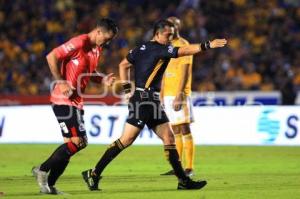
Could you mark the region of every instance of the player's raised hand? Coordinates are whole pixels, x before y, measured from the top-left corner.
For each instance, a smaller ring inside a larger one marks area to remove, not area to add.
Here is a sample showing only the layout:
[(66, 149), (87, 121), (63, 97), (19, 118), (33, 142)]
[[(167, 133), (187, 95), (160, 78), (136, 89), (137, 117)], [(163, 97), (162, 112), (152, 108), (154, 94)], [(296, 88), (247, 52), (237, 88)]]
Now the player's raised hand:
[(227, 40), (225, 39), (215, 39), (211, 41), (210, 42), (210, 48), (218, 48), (223, 47), (227, 44)]
[(107, 75), (103, 78), (102, 82), (107, 86), (113, 86), (111, 85), (115, 82), (116, 78), (114, 74), (115, 73), (111, 73)]
[(75, 89), (71, 84), (70, 82), (66, 81), (58, 81), (57, 83), (62, 94), (68, 98), (71, 96), (72, 96), (73, 92)]

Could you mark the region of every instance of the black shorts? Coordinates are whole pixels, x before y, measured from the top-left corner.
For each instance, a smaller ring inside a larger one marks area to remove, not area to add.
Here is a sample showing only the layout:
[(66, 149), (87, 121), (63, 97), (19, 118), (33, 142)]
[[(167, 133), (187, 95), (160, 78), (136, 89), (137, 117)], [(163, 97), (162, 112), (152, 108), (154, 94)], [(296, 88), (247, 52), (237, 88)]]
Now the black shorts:
[(149, 129), (152, 129), (157, 126), (164, 123), (169, 122), (169, 120), (160, 102), (159, 95), (157, 92), (149, 91), (140, 91), (136, 90), (131, 98), (130, 98), (128, 106), (129, 110), (129, 115), (127, 119), (127, 123), (131, 124), (141, 129), (143, 129), (146, 124)]
[(86, 131), (84, 125), (83, 114), (84, 116), (84, 111), (77, 108), (73, 106), (63, 105), (53, 105), (52, 107), (55, 115), (59, 123), (63, 137), (71, 138), (72, 137), (82, 137), (86, 136)]

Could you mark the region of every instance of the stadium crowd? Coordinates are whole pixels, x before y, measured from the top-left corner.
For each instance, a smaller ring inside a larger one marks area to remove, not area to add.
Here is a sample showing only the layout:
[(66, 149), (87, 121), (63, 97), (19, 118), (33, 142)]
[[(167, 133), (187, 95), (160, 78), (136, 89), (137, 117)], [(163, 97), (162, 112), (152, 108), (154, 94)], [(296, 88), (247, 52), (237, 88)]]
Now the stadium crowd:
[[(300, 89), (300, 3), (296, 0), (213, 0), (167, 0), (161, 1), (141, 0), (115, 1), (93, 0), (86, 1), (80, 0), (44, 0), (10, 1), (0, 0), (0, 94), (9, 94), (34, 95), (48, 93), (51, 80), (51, 75), (44, 56), (52, 49), (73, 36), (89, 30), (96, 18), (108, 16), (118, 21), (120, 30), (118, 37), (105, 52), (105, 56), (100, 62), (100, 70), (106, 73), (113, 72), (118, 74), (118, 64), (131, 48), (140, 42), (151, 38), (152, 32), (148, 31), (156, 20), (173, 15), (177, 16), (183, 20), (182, 36), (191, 42), (199, 42), (218, 37), (225, 37), (230, 41), (227, 48), (202, 53), (194, 57), (193, 76), (193, 90), (198, 91), (260, 90), (265, 91), (280, 90), (286, 92), (296, 92)], [(89, 92), (98, 92), (93, 85), (89, 88)]]

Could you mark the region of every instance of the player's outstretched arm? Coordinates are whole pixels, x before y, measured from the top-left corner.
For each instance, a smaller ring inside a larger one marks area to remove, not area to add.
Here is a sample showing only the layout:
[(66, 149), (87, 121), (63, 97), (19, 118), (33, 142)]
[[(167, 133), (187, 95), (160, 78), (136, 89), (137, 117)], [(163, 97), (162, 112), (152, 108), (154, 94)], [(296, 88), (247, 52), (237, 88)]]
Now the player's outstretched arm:
[(178, 50), (178, 57), (190, 55), (193, 55), (202, 51), (204, 51), (211, 48), (218, 48), (223, 47), (227, 44), (227, 40), (225, 39), (213, 39), (215, 40), (205, 42), (205, 43), (196, 44), (192, 44), (181, 47)]

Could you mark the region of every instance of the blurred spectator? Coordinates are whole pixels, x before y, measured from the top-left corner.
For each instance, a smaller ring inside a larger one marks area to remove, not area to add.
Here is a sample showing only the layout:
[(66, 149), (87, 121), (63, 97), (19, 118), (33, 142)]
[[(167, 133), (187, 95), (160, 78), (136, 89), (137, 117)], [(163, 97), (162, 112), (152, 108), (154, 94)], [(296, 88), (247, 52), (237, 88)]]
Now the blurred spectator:
[[(100, 62), (100, 71), (118, 73), (118, 64), (130, 49), (143, 40), (148, 40), (151, 36), (151, 31), (147, 31), (156, 20), (172, 15), (176, 15), (183, 20), (182, 36), (186, 38), (191, 42), (199, 42), (218, 37), (224, 37), (229, 39), (228, 48), (212, 51), (208, 51), (195, 56), (193, 70), (194, 70), (193, 89), (200, 91), (228, 90), (260, 90), (264, 91), (279, 90), (286, 96), (293, 98), (294, 93), (300, 90), (300, 62), (296, 60), (300, 55), (300, 5), (299, 0), (212, 0), (166, 0), (158, 2), (147, 0), (118, 0), (114, 1), (98, 0), (85, 1), (81, 0), (44, 0), (10, 1), (0, 0), (0, 94), (18, 94), (27, 95), (48, 94), (51, 81), (51, 75), (45, 61), (45, 56), (49, 50), (71, 37), (88, 29), (97, 17), (111, 17), (117, 20), (121, 29), (117, 38), (105, 52), (105, 56)], [(103, 92), (103, 88), (96, 88), (93, 84), (87, 89), (88, 93), (96, 93)]]
[(243, 90), (259, 90), (261, 83), (261, 76), (256, 70), (254, 63), (248, 62), (250, 63), (246, 63), (245, 66), (241, 72), (239, 73), (241, 81), (241, 85)]

